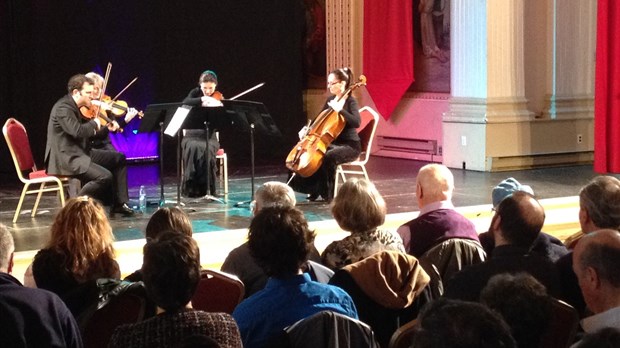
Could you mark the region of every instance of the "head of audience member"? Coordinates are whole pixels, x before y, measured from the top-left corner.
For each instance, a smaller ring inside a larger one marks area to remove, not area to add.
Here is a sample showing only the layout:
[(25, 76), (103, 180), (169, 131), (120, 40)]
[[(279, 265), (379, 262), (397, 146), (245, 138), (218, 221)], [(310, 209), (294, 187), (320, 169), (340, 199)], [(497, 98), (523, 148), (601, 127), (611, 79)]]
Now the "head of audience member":
[(197, 287), (201, 277), (200, 268), (200, 253), (198, 245), (193, 238), (179, 231), (164, 231), (157, 239), (149, 241), (144, 247), (142, 270), (145, 288), (149, 297), (161, 308), (167, 312), (174, 312), (187, 307)]
[(8, 273), (12, 273), (14, 249), (14, 242), (13, 238), (11, 234), (6, 226), (0, 223), (0, 272)]
[(65, 205), (56, 216), (51, 227), (50, 239), (45, 248), (50, 249), (65, 255), (65, 266), (77, 281), (81, 282), (89, 279), (92, 274), (109, 274), (117, 267), (114, 260), (115, 256), (113, 245), (114, 239), (113, 233), (104, 209), (100, 203), (87, 196), (79, 196), (68, 200)]
[(177, 207), (167, 208), (159, 208), (151, 217), (148, 222), (145, 231), (145, 233), (147, 240), (152, 240), (158, 238), (159, 234), (165, 231), (177, 231), (183, 234), (191, 237), (193, 232), (191, 222), (187, 214), (181, 209)]
[(551, 317), (552, 306), (551, 299), (547, 292), (545, 287), (532, 276), (526, 273), (519, 273), (515, 275), (504, 273), (492, 277), (481, 292), (480, 302), (500, 314), (509, 326), (513, 337), (520, 347), (537, 347)]
[(255, 193), (255, 200), (252, 214), (256, 215), (261, 209), (271, 207), (294, 207), (296, 204), (295, 194), (292, 188), (284, 183), (275, 181), (265, 182), (261, 187), (259, 187)]
[(416, 180), (416, 193), (419, 209), (429, 204), (442, 201), (451, 201), (454, 188), (454, 177), (450, 170), (444, 165), (434, 163), (423, 166), (419, 171)]
[(502, 200), (511, 195), (515, 192), (519, 191), (523, 191), (534, 195), (534, 191), (532, 189), (529, 185), (523, 185), (513, 178), (509, 177), (501, 182), (493, 188), (492, 193), (492, 198), (493, 208), (497, 207)]
[(413, 348), (492, 348), (503, 347), (507, 348), (516, 347), (516, 343), (510, 333), (510, 329), (501, 316), (480, 303), (469, 302), (440, 298), (424, 307), (419, 317), (419, 322), (413, 340)]
[(493, 235), (496, 246), (507, 245), (513, 245), (529, 249), (539, 234), (543, 226), (545, 219), (544, 207), (529, 193), (522, 191), (518, 191), (502, 200), (495, 210), (495, 215), (493, 216), (489, 230)]
[(579, 193), (580, 208), (579, 215), (579, 219), (582, 231), (587, 233), (601, 229), (620, 229), (620, 181), (614, 177), (610, 176), (597, 176), (581, 189)]
[(573, 255), (573, 269), (576, 275), (585, 301), (591, 311), (596, 314), (603, 312), (615, 307), (620, 307), (620, 272), (618, 272), (618, 265), (620, 265), (620, 232), (610, 229), (606, 229), (589, 233), (582, 238), (575, 248)]
[(581, 340), (573, 346), (576, 348), (615, 348), (620, 347), (620, 329), (611, 327), (607, 327), (592, 333), (585, 334)]
[(306, 262), (314, 241), (315, 233), (309, 229), (308, 224), (302, 212), (294, 207), (271, 207), (261, 209), (251, 222), (248, 235), (248, 244), (251, 254), (268, 276), (279, 278), (287, 278), (301, 273), (300, 267)]
[(332, 203), (331, 211), (334, 218), (338, 224), (342, 229), (353, 233), (358, 232), (363, 232), (372, 230), (384, 223), (387, 210), (385, 201), (372, 182), (362, 179), (353, 178), (347, 180), (340, 188)]

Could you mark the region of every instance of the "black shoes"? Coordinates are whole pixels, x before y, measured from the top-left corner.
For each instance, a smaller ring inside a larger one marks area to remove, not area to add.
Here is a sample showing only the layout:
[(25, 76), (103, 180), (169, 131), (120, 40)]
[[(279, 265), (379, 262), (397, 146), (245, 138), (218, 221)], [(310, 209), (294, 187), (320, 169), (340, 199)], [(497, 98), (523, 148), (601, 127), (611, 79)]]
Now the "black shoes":
[(133, 216), (137, 213), (132, 209), (125, 203), (119, 206), (116, 206), (111, 209), (111, 213), (114, 214), (123, 214), (121, 215), (128, 217)]

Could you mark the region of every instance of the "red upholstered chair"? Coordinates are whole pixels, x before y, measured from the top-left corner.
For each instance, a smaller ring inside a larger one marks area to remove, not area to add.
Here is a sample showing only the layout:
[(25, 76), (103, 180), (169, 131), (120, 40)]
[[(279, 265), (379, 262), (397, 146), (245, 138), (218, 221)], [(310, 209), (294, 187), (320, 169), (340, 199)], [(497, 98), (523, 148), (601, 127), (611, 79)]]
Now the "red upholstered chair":
[(552, 316), (547, 328), (540, 341), (539, 347), (552, 348), (566, 348), (571, 346), (578, 328), (579, 322), (578, 312), (570, 305), (558, 299), (552, 299)]
[(334, 196), (337, 194), (339, 178), (342, 179), (343, 184), (346, 180), (346, 174), (361, 175), (367, 180), (370, 180), (364, 164), (368, 162), (374, 137), (379, 120), (379, 114), (367, 105), (359, 110), (361, 118), (361, 125), (356, 129), (361, 141), (361, 152), (359, 157), (354, 161), (338, 165), (336, 170), (334, 190)]
[(418, 323), (418, 319), (415, 319), (403, 325), (395, 331), (390, 340), (388, 347), (391, 348), (407, 348), (411, 347), (416, 328)]
[[(13, 159), (17, 173), (19, 179), (24, 185), (13, 219), (13, 223), (17, 222), (22, 206), (24, 199), (27, 194), (38, 194), (31, 214), (34, 218), (43, 192), (58, 192), (60, 202), (63, 207), (65, 203), (65, 195), (63, 185), (69, 185), (69, 178), (60, 178), (55, 176), (47, 175), (44, 169), (39, 170), (35, 163), (29, 143), (29, 139), (25, 127), (14, 118), (9, 118), (3, 126), (3, 133)], [(31, 185), (39, 184), (39, 188), (35, 189), (29, 189)], [(46, 187), (47, 184), (53, 184), (49, 187)]]
[(222, 312), (231, 314), (235, 308), (241, 301), (244, 295), (244, 285), (236, 276), (219, 271), (206, 269), (201, 272), (202, 276), (197, 289), (191, 301), (193, 308), (209, 312)]

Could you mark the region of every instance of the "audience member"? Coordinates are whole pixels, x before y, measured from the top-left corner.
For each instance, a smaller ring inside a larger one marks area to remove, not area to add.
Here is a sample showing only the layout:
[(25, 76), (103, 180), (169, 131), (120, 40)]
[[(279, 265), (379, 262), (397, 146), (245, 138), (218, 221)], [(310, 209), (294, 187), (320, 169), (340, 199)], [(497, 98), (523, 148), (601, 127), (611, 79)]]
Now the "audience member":
[(552, 314), (552, 302), (544, 286), (529, 274), (525, 273), (519, 273), (515, 275), (507, 274), (501, 274), (493, 276), (482, 291), (480, 299), (481, 303), (500, 314), (511, 329), (511, 333), (519, 347), (539, 347), (541, 339), (546, 330)]
[(261, 209), (251, 222), (248, 238), (250, 252), (269, 277), (267, 284), (264, 288), (240, 303), (233, 312), (233, 316), (238, 323), (244, 346), (260, 348), (266, 346), (269, 341), (281, 333), (284, 328), (319, 311), (331, 310), (357, 319), (357, 311), (350, 296), (344, 291), (337, 287), (312, 281), (307, 273), (302, 273), (301, 266), (307, 261), (307, 257), (316, 234), (308, 228), (308, 224), (301, 211), (293, 207), (271, 207)]
[[(554, 262), (569, 252), (562, 242), (553, 236), (541, 231), (532, 246), (531, 251), (546, 257)], [(502, 181), (493, 189), (492, 194), (493, 208), (495, 209), (502, 200), (517, 191), (523, 191), (534, 195), (532, 188), (527, 185), (522, 185), (515, 179), (511, 177)], [(495, 246), (495, 242), (493, 236), (490, 232), (484, 232), (479, 235), (480, 242), (487, 254), (490, 255)]]
[(451, 200), (454, 188), (454, 178), (451, 172), (446, 166), (438, 164), (429, 164), (424, 166), (419, 170), (416, 180), (416, 195), (420, 212), (418, 217), (400, 226), (397, 231), (404, 243), (405, 250), (410, 254), (418, 258), (434, 246), (450, 238), (463, 238), (478, 241), (478, 236), (474, 224), (455, 210)]
[(427, 289), (430, 279), (415, 257), (402, 252), (386, 250), (372, 255), (362, 260), (346, 266), (336, 272), (329, 283), (343, 289), (352, 297), (358, 312), (360, 320), (371, 326), (381, 346), (387, 347), (392, 335), (400, 325), (416, 318), (422, 306), (430, 301), (430, 293)]
[(510, 329), (499, 314), (495, 313), (482, 304), (442, 298), (431, 303), (424, 308), (419, 318), (419, 322), (413, 340), (412, 348), (513, 348), (518, 347), (510, 334)]
[(590, 232), (605, 228), (620, 230), (620, 180), (612, 176), (597, 176), (581, 189), (579, 193), (580, 210), (579, 213), (579, 220), (581, 227), (581, 231), (571, 236), (564, 241), (566, 245), (570, 250), (574, 249), (580, 238), (584, 235)]
[(490, 258), (481, 263), (469, 266), (458, 272), (448, 281), (444, 295), (448, 297), (469, 301), (478, 301), (481, 292), (489, 279), (494, 275), (502, 273), (510, 273), (525, 272), (530, 274), (544, 285), (548, 290), (550, 295), (557, 297), (560, 291), (559, 278), (553, 262), (537, 254), (528, 252), (544, 224), (545, 216), (544, 209), (536, 199), (530, 194), (522, 191), (518, 191), (503, 200), (498, 206), (492, 219), (489, 231), (493, 234), (496, 246)]
[[(582, 231), (569, 238), (565, 243), (571, 250), (575, 247), (582, 236), (597, 230), (604, 229), (611, 229), (618, 230), (620, 227), (620, 181), (614, 177), (610, 176), (597, 176), (582, 188), (579, 193), (579, 202), (580, 206), (579, 215), (579, 220)], [(556, 263), (560, 276), (564, 293), (563, 300), (572, 305), (579, 313), (582, 318), (586, 315), (587, 311), (584, 299), (578, 284), (577, 278), (573, 270), (573, 255), (570, 253), (559, 259)]]
[(5, 226), (0, 223), (0, 326), (1, 330), (0, 339), (0, 345), (8, 347), (82, 347), (82, 342), (79, 330), (73, 316), (60, 298), (56, 295), (48, 291), (40, 289), (32, 289), (25, 287), (15, 278), (11, 274), (13, 265), (14, 245), (13, 237)]
[(188, 336), (205, 335), (218, 343), (220, 347), (241, 347), (241, 342), (238, 329), (232, 317), (225, 313), (210, 313), (191, 309), (190, 301), (198, 285), (200, 278), (200, 252), (197, 244), (192, 237), (186, 235), (179, 231), (170, 231), (162, 234), (156, 239), (148, 242), (144, 247), (144, 256), (142, 269), (145, 287), (150, 298), (157, 304), (159, 314), (142, 322), (120, 326), (115, 331), (110, 342), (109, 347), (170, 347), (183, 342)]
[(364, 179), (353, 178), (346, 181), (339, 190), (332, 204), (332, 215), (340, 227), (352, 234), (339, 241), (335, 241), (328, 245), (321, 255), (323, 264), (332, 269), (337, 270), (347, 265), (361, 260), (368, 256), (384, 250), (392, 250), (405, 252), (401, 239), (397, 234), (387, 230), (379, 228), (384, 222), (387, 208), (384, 200), (374, 185), (370, 182)]
[[(191, 221), (186, 213), (181, 209), (177, 207), (167, 208), (159, 208), (150, 218), (145, 229), (145, 235), (147, 242), (158, 238), (163, 232), (172, 231), (178, 231), (178, 232), (191, 237), (193, 233)], [(137, 270), (124, 279), (128, 281), (135, 282), (143, 281), (142, 270)]]
[[(221, 268), (222, 271), (235, 275), (242, 281), (245, 287), (244, 297), (248, 297), (265, 287), (268, 277), (264, 271), (258, 264), (254, 257), (251, 256), (247, 241), (231, 251), (226, 258)], [(275, 181), (271, 181), (263, 184), (255, 193), (255, 199), (252, 212), (255, 216), (261, 209), (271, 207), (294, 207), (296, 204), (295, 194), (292, 188), (284, 183)], [(308, 263), (304, 266), (304, 270), (310, 274), (312, 279), (323, 283), (327, 283), (333, 274), (333, 272), (315, 261), (320, 262), (320, 256), (313, 243), (312, 245)]]
[(28, 268), (24, 277), (25, 286), (42, 288), (53, 292), (60, 296), (80, 323), (80, 314), (97, 301), (98, 293), (96, 282), (97, 278), (120, 278), (120, 270), (115, 258), (113, 244), (114, 238), (111, 227), (101, 204), (86, 196), (80, 196), (69, 200), (56, 216), (51, 228), (50, 239), (46, 246), (36, 254), (32, 263)]
[(607, 229), (589, 233), (582, 237), (575, 249), (573, 256), (573, 268), (587, 306), (595, 314), (582, 320), (581, 325), (586, 333), (592, 333), (602, 328), (609, 327), (620, 329), (620, 273), (617, 266), (620, 265), (620, 231)]

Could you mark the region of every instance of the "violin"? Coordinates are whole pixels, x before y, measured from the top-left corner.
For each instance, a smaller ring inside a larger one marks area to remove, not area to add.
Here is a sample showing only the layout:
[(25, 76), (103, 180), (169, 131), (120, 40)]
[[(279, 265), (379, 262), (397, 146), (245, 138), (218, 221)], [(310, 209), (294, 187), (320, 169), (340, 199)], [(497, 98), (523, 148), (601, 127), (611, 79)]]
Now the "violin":
[(98, 117), (103, 127), (109, 123), (113, 123), (113, 121), (108, 117), (106, 111), (101, 108), (91, 104), (91, 106), (84, 105), (79, 107), (80, 112), (83, 117), (90, 120)]
[[(319, 114), (310, 125), (306, 134), (290, 152), (286, 159), (286, 167), (295, 173), (303, 177), (308, 177), (312, 175), (319, 169), (322, 164), (324, 156), (328, 146), (335, 140), (345, 127), (346, 123), (344, 116), (329, 107)], [(348, 97), (353, 90), (363, 85), (366, 85), (366, 77), (361, 74), (357, 82), (351, 86), (336, 100), (339, 101)]]
[[(109, 111), (116, 116), (120, 116), (126, 113), (131, 112), (136, 110), (127, 106), (127, 102), (120, 100), (116, 101), (112, 99), (107, 95), (103, 95), (100, 101), (98, 100), (93, 100), (93, 104), (98, 105), (105, 111)], [(137, 111), (136, 114), (140, 119), (144, 116), (143, 111)]]

